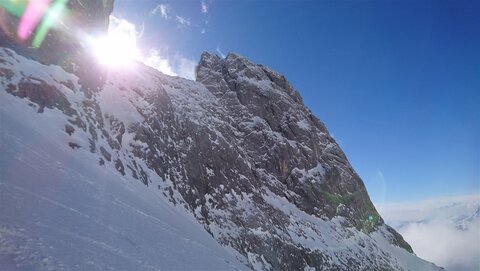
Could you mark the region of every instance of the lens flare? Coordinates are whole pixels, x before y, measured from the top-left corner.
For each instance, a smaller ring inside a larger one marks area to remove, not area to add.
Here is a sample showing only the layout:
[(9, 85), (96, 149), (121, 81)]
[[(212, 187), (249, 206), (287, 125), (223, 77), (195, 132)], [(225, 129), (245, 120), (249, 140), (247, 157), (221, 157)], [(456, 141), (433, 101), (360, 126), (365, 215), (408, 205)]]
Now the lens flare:
[(65, 7), (68, 0), (58, 0), (50, 7), (38, 29), (32, 43), (32, 47), (39, 48), (43, 42), (49, 31), (59, 20), (63, 16), (65, 12)]
[[(140, 53), (137, 47), (137, 33), (135, 26), (126, 21), (121, 19), (111, 18), (109, 31), (107, 36), (97, 38), (85, 33), (75, 25), (71, 24), (76, 20), (69, 20), (70, 9), (66, 6), (69, 0), (0, 0), (0, 8), (12, 15), (19, 18), (19, 24), (15, 25), (17, 38), (21, 41), (31, 40), (32, 47), (39, 48), (43, 43), (51, 29), (55, 29), (66, 32), (78, 34), (73, 35), (82, 42), (86, 40), (90, 46), (91, 50), (100, 62), (105, 65), (112, 67), (124, 67), (133, 61), (141, 59)], [(96, 0), (101, 2), (105, 8), (109, 0)], [(82, 5), (82, 1), (77, 2)]]
[(30, 1), (26, 9), (21, 18), (17, 33), (18, 37), (22, 40), (27, 40), (31, 35), (37, 25), (47, 10), (49, 6), (51, 0), (37, 0), (35, 1)]
[(30, 0), (9, 0), (5, 1), (0, 1), (0, 6), (2, 7), (8, 12), (13, 15), (17, 17), (21, 17), (25, 11), (27, 5), (29, 1)]
[(0, 7), (12, 15), (20, 18), (17, 30), (17, 37), (22, 41), (26, 41), (35, 33), (34, 38), (31, 45), (36, 48), (40, 47), (51, 28), (58, 27), (58, 22), (66, 12), (67, 8), (66, 7), (68, 0), (57, 0), (52, 3), (52, 0), (2, 0), (0, 3)]

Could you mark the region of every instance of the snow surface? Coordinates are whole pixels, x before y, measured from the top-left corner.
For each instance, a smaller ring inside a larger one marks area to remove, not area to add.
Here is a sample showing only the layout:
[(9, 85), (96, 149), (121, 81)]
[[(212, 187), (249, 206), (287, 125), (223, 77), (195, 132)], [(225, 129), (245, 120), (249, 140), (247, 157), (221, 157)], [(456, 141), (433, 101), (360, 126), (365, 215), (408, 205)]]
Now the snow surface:
[(308, 121), (305, 119), (302, 120), (297, 122), (297, 125), (302, 129), (308, 131), (310, 131), (312, 128)]
[(378, 230), (368, 235), (353, 228), (343, 226), (344, 217), (336, 217), (329, 221), (305, 213), (300, 210), (293, 204), (284, 198), (275, 197), (270, 191), (263, 198), (272, 205), (288, 214), (292, 225), (288, 229), (290, 238), (294, 244), (300, 244), (312, 250), (326, 251), (326, 255), (332, 254), (331, 261), (336, 265), (348, 267), (351, 263), (347, 262), (347, 257), (335, 257), (335, 255), (357, 255), (359, 262), (360, 270), (368, 270), (368, 265), (360, 260), (365, 258), (375, 262), (389, 262), (392, 266), (396, 266), (397, 270), (425, 271), (432, 270), (438, 270), (438, 268), (431, 263), (418, 258), (404, 249), (393, 245), (388, 241), (391, 237), (385, 226), (381, 226)]

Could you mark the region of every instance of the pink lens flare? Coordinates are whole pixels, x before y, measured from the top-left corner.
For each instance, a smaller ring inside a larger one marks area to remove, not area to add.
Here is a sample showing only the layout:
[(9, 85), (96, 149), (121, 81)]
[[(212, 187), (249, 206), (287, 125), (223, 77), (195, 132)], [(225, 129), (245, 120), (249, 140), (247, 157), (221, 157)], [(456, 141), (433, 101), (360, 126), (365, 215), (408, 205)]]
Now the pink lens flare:
[(17, 32), (18, 37), (22, 40), (28, 39), (48, 8), (51, 0), (30, 0), (28, 5), (21, 19)]

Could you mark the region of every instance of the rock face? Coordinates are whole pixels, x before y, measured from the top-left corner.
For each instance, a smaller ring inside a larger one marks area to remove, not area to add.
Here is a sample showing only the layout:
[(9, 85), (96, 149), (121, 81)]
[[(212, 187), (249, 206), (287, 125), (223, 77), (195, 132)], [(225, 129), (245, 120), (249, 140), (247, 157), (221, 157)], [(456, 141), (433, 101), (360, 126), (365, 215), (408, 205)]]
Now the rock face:
[[(257, 184), (275, 184), (268, 188), (280, 195), (284, 195), (301, 210), (311, 215), (333, 217), (340, 213), (354, 226), (360, 230), (383, 223), (369, 199), (362, 181), (351, 167), (346, 157), (324, 126), (304, 105), (298, 92), (294, 90), (283, 76), (263, 66), (254, 64), (235, 54), (229, 54), (224, 61), (217, 56), (204, 53), (197, 69), (197, 81), (201, 82), (218, 98), (218, 102), (226, 109), (228, 116), (232, 116), (234, 128), (243, 136), (233, 144), (247, 151), (246, 155), (248, 171), (253, 173), (250, 179), (256, 179)], [(376, 217), (373, 223), (367, 219), (369, 215)], [(292, 192), (289, 196), (286, 191)]]
[[(45, 48), (54, 52), (45, 57), (40, 49), (40, 61), (62, 65), (49, 66), (27, 59), (10, 49), (0, 48), (0, 91), (24, 100), (28, 105), (25, 109), (33, 108), (32, 114), (41, 114), (47, 111), (62, 118), (63, 131), (51, 131), (52, 135), (64, 132), (68, 139), (61, 143), (67, 151), (88, 152), (97, 167), (114, 169), (127, 180), (138, 180), (175, 205), (182, 206), (188, 216), (192, 216), (221, 244), (234, 250), (249, 267), (256, 270), (440, 270), (436, 266), (417, 258), (410, 247), (397, 232), (385, 224), (371, 202), (363, 183), (323, 124), (304, 104), (300, 95), (283, 76), (262, 65), (257, 65), (236, 54), (230, 54), (224, 59), (208, 53), (202, 55), (196, 71), (196, 81), (167, 76), (138, 62), (127, 70), (102, 71), (101, 79), (95, 67), (80, 66), (74, 73), (71, 69), (73, 64), (90, 63), (87, 55), (82, 55), (81, 44), (66, 41), (62, 33), (54, 33), (45, 41)], [(88, 31), (104, 31), (114, 1), (69, 1), (75, 20)], [(54, 47), (63, 48), (76, 57), (56, 59)], [(30, 57), (31, 52), (2, 41), (2, 44)]]

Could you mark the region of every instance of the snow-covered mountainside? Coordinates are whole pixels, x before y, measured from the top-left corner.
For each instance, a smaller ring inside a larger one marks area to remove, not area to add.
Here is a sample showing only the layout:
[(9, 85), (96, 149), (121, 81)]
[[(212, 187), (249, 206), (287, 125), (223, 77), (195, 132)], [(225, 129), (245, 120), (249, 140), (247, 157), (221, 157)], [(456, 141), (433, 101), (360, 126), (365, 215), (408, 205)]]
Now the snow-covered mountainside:
[(3, 268), (14, 270), (227, 270), (244, 269), (269, 270), (440, 270), (436, 266), (415, 256), (411, 248), (395, 230), (385, 224), (370, 200), (363, 183), (323, 124), (306, 108), (300, 96), (283, 76), (262, 65), (257, 65), (236, 54), (230, 54), (224, 59), (206, 52), (202, 55), (196, 71), (196, 81), (167, 76), (138, 62), (127, 69), (107, 69), (96, 64), (83, 43), (70, 33), (105, 33), (114, 0), (102, 1), (69, 1), (70, 25), (75, 25), (75, 31), (52, 31), (39, 50), (29, 48), (10, 35), (16, 19), (0, 10), (0, 148), (0, 263)]
[(128, 69), (106, 71), (101, 87), (88, 88), (78, 76), (56, 66), (43, 64), (26, 58), (9, 49), (0, 48), (0, 221), (0, 264), (8, 270), (230, 270), (241, 269), (268, 270), (441, 270), (434, 265), (415, 256), (410, 247), (397, 232), (385, 224), (373, 206), (362, 182), (322, 123), (305, 107), (300, 96), (281, 75), (261, 65), (257, 65), (235, 54), (230, 54), (224, 59), (204, 52), (198, 65), (196, 81), (167, 76), (138, 63)]
[[(98, 150), (103, 150), (103, 145), (110, 151), (102, 130), (92, 126), (80, 126), (93, 123), (88, 119), (89, 101), (79, 89), (76, 77), (66, 73), (58, 67), (42, 65), (19, 56), (8, 50), (0, 49), (0, 253), (0, 271), (17, 270), (247, 270), (246, 266), (235, 258), (235, 253), (220, 246), (182, 206), (173, 204), (156, 189), (150, 189), (129, 175), (123, 176), (109, 160), (118, 158), (105, 158), (106, 166), (99, 166), (98, 155), (90, 152), (89, 146), (90, 132), (98, 132)], [(125, 111), (125, 121), (130, 116), (135, 116), (134, 111)], [(116, 94), (104, 92), (114, 98)], [(108, 125), (110, 133), (114, 126)], [(125, 142), (135, 142), (125, 138)]]

